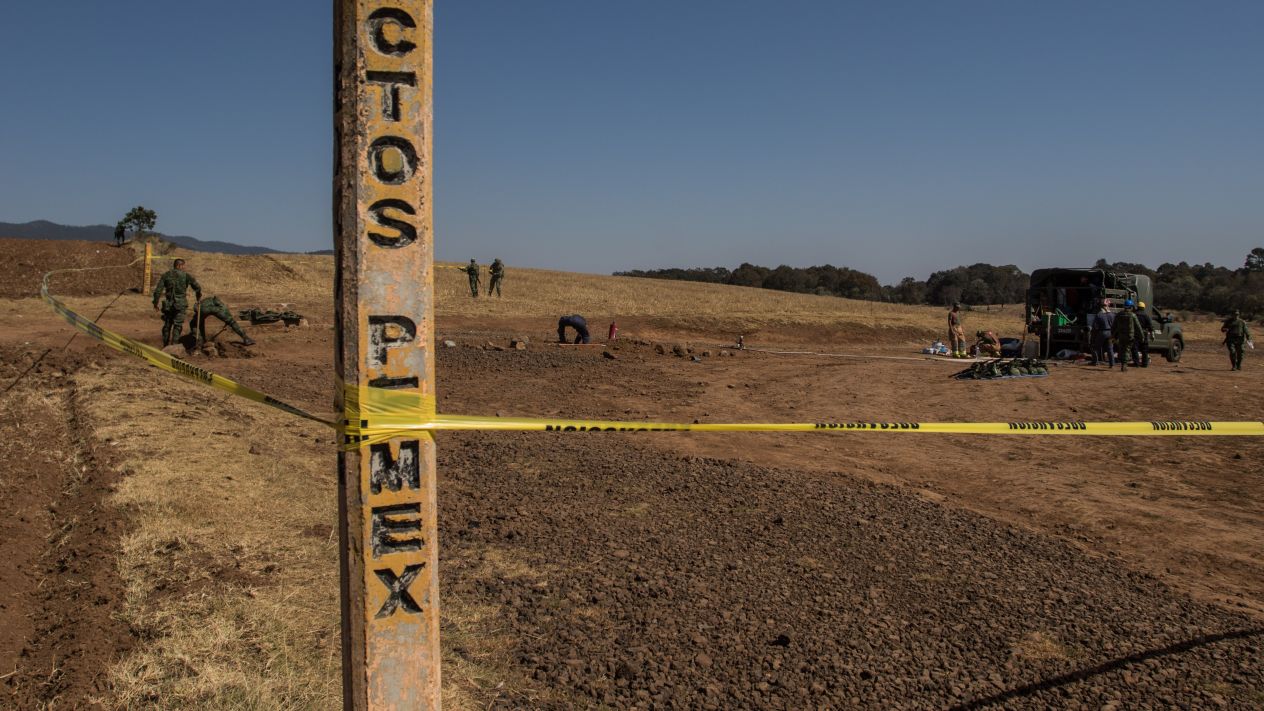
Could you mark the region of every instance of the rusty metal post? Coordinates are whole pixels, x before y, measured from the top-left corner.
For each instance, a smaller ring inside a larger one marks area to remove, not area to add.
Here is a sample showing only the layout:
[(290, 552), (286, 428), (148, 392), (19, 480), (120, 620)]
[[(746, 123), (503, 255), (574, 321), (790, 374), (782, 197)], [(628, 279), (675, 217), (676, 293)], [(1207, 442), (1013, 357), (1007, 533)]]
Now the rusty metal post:
[(148, 296), (152, 277), (152, 243), (146, 241), (144, 244), (144, 262), (142, 283), (140, 293), (145, 296)]
[[(419, 393), (432, 402), (434, 391), (433, 334), (432, 125), (432, 0), (334, 0), (335, 128), (336, 368), (349, 388), (385, 388)], [(440, 705), (440, 669), (435, 460), (434, 440), (396, 439), (339, 455), (339, 472), (344, 709), (438, 709)], [(337, 396), (342, 409), (345, 392), (340, 386)]]

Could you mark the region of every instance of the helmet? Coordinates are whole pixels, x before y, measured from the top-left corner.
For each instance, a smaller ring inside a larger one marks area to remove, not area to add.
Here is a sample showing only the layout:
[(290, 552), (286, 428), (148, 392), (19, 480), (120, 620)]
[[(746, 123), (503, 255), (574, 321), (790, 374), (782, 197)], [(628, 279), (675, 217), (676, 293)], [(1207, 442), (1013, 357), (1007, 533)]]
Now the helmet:
[(1126, 299), (1124, 303), (1124, 307), (1126, 308), (1130, 308), (1134, 306), (1134, 302), (1130, 299)]
[(1138, 301), (1136, 306), (1140, 309), (1144, 309), (1146, 308), (1146, 304), (1142, 301)]

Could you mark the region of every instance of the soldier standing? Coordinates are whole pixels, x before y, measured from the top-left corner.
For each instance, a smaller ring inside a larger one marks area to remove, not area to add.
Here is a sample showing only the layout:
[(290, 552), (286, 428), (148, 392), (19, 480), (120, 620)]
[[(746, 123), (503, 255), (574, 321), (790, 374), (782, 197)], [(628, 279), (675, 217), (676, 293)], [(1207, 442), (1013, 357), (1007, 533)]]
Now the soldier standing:
[(121, 222), (115, 226), (114, 235), (116, 246), (120, 247), (125, 243), (125, 228)]
[(489, 283), (487, 291), (489, 296), (494, 292), (499, 298), (501, 295), (501, 284), (504, 274), (504, 267), (500, 259), (495, 258), (489, 269)]
[(1133, 344), (1145, 339), (1141, 324), (1135, 312), (1135, 306), (1131, 300), (1127, 300), (1123, 311), (1117, 315), (1114, 325), (1114, 330), (1117, 342), (1119, 358), (1121, 365), (1121, 372), (1127, 369)]
[(1225, 335), (1224, 344), (1228, 347), (1231, 364), (1231, 369), (1239, 372), (1242, 368), (1242, 363), (1244, 352), (1244, 346), (1251, 338), (1247, 324), (1241, 317), (1239, 310), (1234, 310), (1231, 316), (1224, 320), (1221, 330)]
[[(185, 259), (175, 259), (172, 268), (163, 274), (153, 290), (152, 299), (154, 310), (160, 310), (163, 320), (162, 334), (164, 347), (178, 342), (181, 335), (185, 312), (187, 308), (186, 293), (190, 287), (194, 290), (196, 300), (201, 301), (202, 291), (199, 284), (193, 276), (184, 271)], [(163, 301), (162, 308), (158, 309), (160, 297)]]
[(237, 323), (224, 303), (215, 295), (202, 300), (196, 305), (193, 316), (190, 320), (190, 331), (197, 334), (201, 342), (206, 342), (205, 322), (209, 316), (214, 316), (221, 320), (224, 324), (241, 338), (244, 345), (248, 346), (255, 345), (255, 341), (249, 337)]
[(954, 303), (948, 315), (948, 335), (950, 348), (952, 349), (952, 357), (959, 358), (964, 358), (968, 355), (966, 349), (964, 332), (960, 310), (960, 303)]
[(480, 268), (475, 259), (471, 258), (469, 265), (463, 270), (467, 273), (472, 297), (478, 298), (479, 293), (480, 275), (479, 277)]

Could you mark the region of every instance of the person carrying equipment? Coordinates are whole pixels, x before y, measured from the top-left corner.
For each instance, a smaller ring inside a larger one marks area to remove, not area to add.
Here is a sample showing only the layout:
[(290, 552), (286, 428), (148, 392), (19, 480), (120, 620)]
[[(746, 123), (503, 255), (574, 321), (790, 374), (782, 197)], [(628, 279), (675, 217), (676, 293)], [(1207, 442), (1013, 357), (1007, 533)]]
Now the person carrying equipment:
[[(202, 291), (199, 284), (193, 276), (184, 271), (185, 259), (175, 259), (172, 268), (163, 274), (153, 290), (152, 299), (154, 309), (162, 314), (163, 322), (162, 335), (164, 347), (177, 343), (180, 339), (185, 312), (187, 308), (186, 293), (190, 287), (195, 291), (195, 300), (200, 301), (202, 297)], [(160, 296), (164, 302), (159, 310)]]
[(1135, 303), (1130, 299), (1125, 301), (1124, 310), (1117, 315), (1114, 326), (1115, 337), (1118, 347), (1119, 358), (1121, 365), (1121, 372), (1126, 371), (1133, 344), (1145, 339), (1141, 324), (1135, 312)]
[(1229, 318), (1224, 320), (1221, 330), (1225, 335), (1223, 344), (1227, 346), (1231, 363), (1231, 370), (1241, 371), (1244, 352), (1243, 345), (1250, 342), (1251, 338), (1247, 324), (1241, 317), (1239, 310), (1234, 310)]
[(469, 280), (469, 285), (472, 297), (477, 298), (479, 294), (480, 276), (479, 277), (480, 268), (475, 259), (472, 258), (468, 266), (463, 270), (467, 273)]
[(487, 291), (489, 297), (494, 291), (497, 297), (501, 297), (501, 284), (504, 274), (504, 267), (500, 259), (497, 257), (489, 267), (489, 283)]
[(558, 323), (558, 343), (567, 343), (566, 334), (566, 327), (572, 328), (577, 332), (573, 343), (578, 344), (582, 343), (586, 344), (590, 343), (590, 337), (586, 321), (582, 316), (576, 314), (562, 317)]
[(205, 324), (208, 317), (214, 316), (220, 320), (240, 337), (244, 345), (248, 346), (255, 345), (255, 341), (249, 337), (234, 319), (225, 304), (216, 296), (210, 296), (197, 304), (189, 324), (190, 331), (198, 334), (199, 342), (206, 343), (206, 337)]
[(954, 303), (948, 315), (948, 334), (949, 344), (952, 351), (952, 357), (957, 358), (964, 358), (968, 356), (965, 344), (965, 339), (959, 303)]

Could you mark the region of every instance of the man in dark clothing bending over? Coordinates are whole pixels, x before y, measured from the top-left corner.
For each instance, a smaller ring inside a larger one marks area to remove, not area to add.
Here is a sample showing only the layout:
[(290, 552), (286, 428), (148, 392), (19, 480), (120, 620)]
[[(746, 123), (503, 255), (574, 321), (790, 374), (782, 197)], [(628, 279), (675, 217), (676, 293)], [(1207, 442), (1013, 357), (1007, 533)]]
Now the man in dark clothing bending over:
[(558, 326), (558, 333), (559, 343), (566, 343), (567, 341), (565, 332), (567, 327), (571, 327), (577, 332), (573, 343), (578, 344), (582, 343), (586, 344), (590, 343), (590, 337), (585, 318), (577, 314), (562, 317), (559, 321)]

